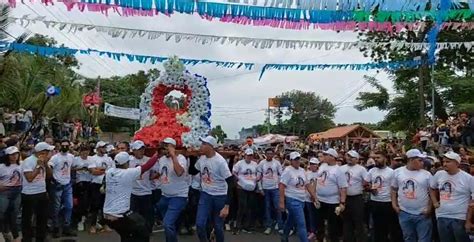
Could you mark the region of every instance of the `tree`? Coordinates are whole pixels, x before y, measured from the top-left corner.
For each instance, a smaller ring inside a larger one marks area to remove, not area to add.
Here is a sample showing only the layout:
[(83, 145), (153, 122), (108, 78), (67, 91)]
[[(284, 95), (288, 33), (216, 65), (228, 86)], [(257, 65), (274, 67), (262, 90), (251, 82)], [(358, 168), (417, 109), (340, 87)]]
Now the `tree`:
[(282, 125), (277, 125), (277, 132), (279, 133), (292, 134), (305, 137), (311, 133), (323, 131), (328, 129), (334, 126), (333, 120), (336, 110), (336, 109), (332, 103), (325, 99), (317, 95), (313, 92), (307, 92), (296, 90), (284, 93), (276, 97), (280, 99), (289, 100), (290, 104), (286, 111), (284, 111), (282, 116), (289, 119), (282, 121)]
[(224, 141), (227, 137), (227, 135), (223, 130), (221, 126), (222, 125), (217, 125), (216, 127), (212, 128), (211, 132), (213, 136), (215, 136), (217, 139), (219, 143), (224, 143)]

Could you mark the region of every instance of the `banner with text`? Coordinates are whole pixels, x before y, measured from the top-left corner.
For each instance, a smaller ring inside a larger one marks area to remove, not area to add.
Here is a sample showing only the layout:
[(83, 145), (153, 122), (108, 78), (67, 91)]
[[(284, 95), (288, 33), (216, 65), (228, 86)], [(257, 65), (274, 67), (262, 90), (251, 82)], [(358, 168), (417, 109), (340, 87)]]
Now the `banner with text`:
[(140, 118), (140, 110), (136, 108), (131, 108), (121, 107), (109, 104), (110, 103), (105, 103), (104, 110), (104, 114), (108, 116), (110, 116), (122, 118), (135, 120), (139, 120)]

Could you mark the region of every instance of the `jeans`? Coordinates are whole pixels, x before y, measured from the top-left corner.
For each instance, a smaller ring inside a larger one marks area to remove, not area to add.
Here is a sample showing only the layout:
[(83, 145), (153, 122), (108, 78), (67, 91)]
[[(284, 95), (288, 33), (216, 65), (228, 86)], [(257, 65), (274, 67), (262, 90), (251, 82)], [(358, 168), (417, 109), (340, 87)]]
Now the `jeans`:
[(144, 218), (146, 223), (146, 227), (150, 234), (151, 234), (154, 222), (154, 214), (149, 211), (153, 211), (153, 202), (152, 195), (147, 195), (139, 196), (131, 194), (131, 201), (130, 210), (139, 214)]
[(437, 221), (438, 225), (438, 229), (440, 240), (440, 242), (468, 242), (470, 241), (469, 236), (466, 232), (465, 227), (464, 229), (465, 220), (454, 219), (450, 218), (438, 218)]
[(422, 214), (416, 215), (411, 214), (401, 211), (399, 215), (399, 221), (403, 234), (403, 238), (405, 242), (431, 242), (432, 232), (432, 224), (431, 217), (428, 217)]
[(197, 214), (196, 224), (199, 240), (201, 242), (208, 242), (209, 240), (207, 234), (207, 225), (208, 221), (212, 219), (214, 223), (214, 230), (216, 238), (216, 242), (224, 242), (224, 220), (219, 216), (221, 211), (224, 207), (226, 205), (227, 195), (220, 195), (214, 196), (202, 191), (200, 197)]
[(308, 237), (306, 229), (304, 209), (305, 203), (301, 201), (289, 197), (285, 197), (285, 202), (286, 210), (288, 210), (288, 216), (284, 228), (284, 232), (281, 241), (284, 242), (288, 242), (288, 238), (290, 230), (296, 225), (297, 230), (297, 234), (300, 242), (308, 242)]
[(128, 215), (113, 221), (106, 220), (106, 224), (111, 228), (115, 230), (120, 236), (122, 242), (149, 242), (150, 240), (149, 234), (146, 227), (146, 221), (142, 216), (137, 213), (132, 213)]
[(307, 225), (307, 231), (311, 233), (316, 233), (317, 225), (317, 213), (318, 213), (316, 208), (312, 202), (305, 202), (305, 211), (306, 218), (305, 218), (307, 222), (306, 227)]
[(256, 193), (253, 191), (247, 191), (239, 188), (238, 190), (237, 188), (238, 199), (237, 222), (237, 229), (241, 229), (244, 228), (248, 229), (255, 218), (251, 215), (254, 215), (254, 209), (256, 205)]
[(402, 235), (398, 218), (395, 211), (393, 210), (391, 202), (383, 202), (371, 201), (370, 204), (373, 222), (374, 240), (376, 242), (398, 242), (403, 241)]
[(7, 233), (11, 231), (14, 238), (19, 238), (19, 227), (17, 222), (17, 218), (20, 210), (21, 200), (21, 187), (11, 187), (4, 191), (0, 192), (0, 232)]
[(36, 242), (44, 242), (46, 238), (47, 225), (48, 213), (48, 197), (47, 193), (42, 193), (30, 195), (22, 194), (22, 237), (23, 235), (22, 242), (31, 242), (33, 235), (32, 220), (34, 214), (36, 217), (36, 232), (35, 234)]
[(271, 228), (273, 223), (272, 216), (272, 211), (275, 215), (275, 216), (278, 226), (279, 229), (283, 229), (283, 224), (281, 212), (279, 210), (279, 189), (266, 189), (264, 190), (265, 208), (265, 227), (267, 228)]
[(64, 211), (63, 216), (64, 214), (64, 227), (69, 227), (71, 224), (71, 218), (73, 205), (72, 184), (63, 185), (56, 183), (54, 188), (53, 207), (53, 228), (59, 228), (60, 224), (59, 215), (62, 207)]
[(316, 223), (320, 225), (317, 231), (317, 236), (319, 240), (323, 240), (325, 233), (325, 220), (327, 220), (328, 230), (328, 236), (330, 238), (326, 241), (333, 242), (339, 242), (339, 238), (342, 233), (341, 228), (342, 230), (342, 223), (341, 218), (336, 215), (335, 212), (336, 207), (340, 204), (331, 204), (320, 202), (321, 205), (319, 211), (321, 215), (317, 218), (320, 220)]
[(163, 222), (165, 231), (166, 242), (177, 242), (177, 222), (182, 212), (185, 208), (187, 203), (187, 197), (170, 197), (162, 196), (158, 206), (160, 209), (161, 214), (163, 218)]
[(364, 212), (364, 201), (362, 195), (358, 195), (354, 196), (347, 196), (346, 203), (346, 207), (343, 213), (343, 234), (344, 242), (363, 242), (367, 241), (367, 232), (365, 231)]

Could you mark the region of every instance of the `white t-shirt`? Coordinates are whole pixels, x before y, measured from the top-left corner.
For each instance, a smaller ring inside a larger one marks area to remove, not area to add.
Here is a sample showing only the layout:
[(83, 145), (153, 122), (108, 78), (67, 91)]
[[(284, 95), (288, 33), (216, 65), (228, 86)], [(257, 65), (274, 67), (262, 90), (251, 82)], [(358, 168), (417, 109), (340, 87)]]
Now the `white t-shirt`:
[(233, 167), (233, 174), (237, 177), (238, 181), (237, 183), (243, 190), (250, 191), (254, 191), (256, 187), (257, 173), (257, 163), (251, 160), (248, 164), (245, 160), (239, 160)]
[(306, 193), (306, 186), (308, 183), (304, 169), (302, 168), (295, 169), (293, 166), (288, 166), (283, 172), (280, 182), (286, 186), (285, 191), (285, 197), (287, 197), (298, 200), (302, 202), (305, 202), (307, 194)]
[(225, 180), (232, 176), (226, 161), (220, 154), (216, 153), (215, 157), (208, 158), (205, 156), (201, 156), (195, 165), (195, 168), (200, 171), (201, 175), (201, 183), (202, 191), (214, 196), (227, 194), (228, 186)]
[[(315, 183), (317, 182), (318, 172), (314, 172), (310, 170), (308, 170), (306, 171), (306, 175), (307, 183), (309, 184), (315, 182)], [(311, 196), (309, 192), (307, 190), (306, 192), (306, 202), (311, 202)], [(315, 193), (317, 192), (315, 191), (314, 191)]]
[(398, 189), (398, 201), (400, 209), (405, 212), (416, 215), (422, 214), (422, 213), (427, 207), (430, 200), (429, 194), (430, 180), (432, 176), (428, 171), (424, 170), (415, 170), (417, 171), (408, 170), (405, 166), (395, 170), (394, 173), (391, 186)]
[(344, 174), (345, 175), (348, 186), (347, 191), (347, 195), (350, 196), (361, 195), (363, 192), (363, 183), (364, 179), (367, 175), (367, 170), (363, 166), (356, 164), (352, 166), (347, 165), (343, 165), (340, 169)]
[(326, 164), (321, 166), (318, 171), (317, 186), (316, 190), (318, 199), (321, 202), (332, 204), (340, 204), (340, 188), (348, 188), (347, 181), (345, 175), (342, 171), (340, 166), (336, 165), (331, 166)]
[(130, 209), (130, 203), (132, 188), (135, 180), (139, 178), (141, 174), (141, 167), (135, 167), (126, 169), (112, 168), (107, 170), (105, 175), (106, 177), (106, 192), (103, 213), (106, 214), (118, 217), (122, 217), (124, 213), (128, 212)]
[(197, 174), (192, 176), (191, 181), (191, 188), (196, 189), (194, 190), (199, 190), (200, 192), (201, 188), (201, 178), (200, 173)]
[(53, 155), (49, 162), (51, 165), (53, 172), (53, 177), (58, 183), (62, 185), (66, 185), (70, 183), (71, 179), (71, 168), (74, 160), (74, 156), (72, 154), (68, 153), (64, 154), (60, 153)]
[(152, 190), (157, 190), (157, 189), (161, 190), (161, 182), (159, 178), (155, 178), (158, 173), (159, 175), (159, 164), (158, 162), (149, 170), (151, 182), (151, 186)]
[(92, 180), (92, 176), (88, 170), (87, 170), (91, 161), (91, 157), (89, 155), (86, 159), (86, 160), (83, 159), (79, 156), (78, 156), (74, 158), (73, 165), (72, 165), (74, 169), (81, 169), (76, 171), (76, 183), (83, 182), (89, 182)]
[(182, 155), (178, 155), (177, 158), (179, 164), (184, 168), (184, 173), (178, 177), (174, 169), (173, 162), (169, 157), (164, 156), (159, 159), (158, 166), (158, 171), (160, 175), (160, 179), (161, 185), (162, 195), (166, 197), (188, 197), (189, 187), (189, 179), (188, 172), (189, 164), (187, 159)]
[[(141, 175), (138, 179), (134, 181), (134, 185), (132, 190), (132, 194), (137, 196), (141, 196), (148, 195), (152, 194), (152, 186), (150, 178), (150, 170)], [(130, 160), (129, 167), (136, 167), (140, 166), (148, 161), (150, 158), (145, 156), (141, 159), (138, 159), (132, 156), (131, 155)]]
[(28, 182), (24, 174), (26, 172), (33, 172), (35, 168), (37, 165), (37, 157), (34, 155), (32, 155), (26, 159), (21, 163), (22, 176), (22, 192), (23, 194), (32, 195), (36, 194), (45, 193), (46, 191), (46, 184), (45, 180), (46, 176), (46, 171), (44, 167), (40, 168), (40, 172), (38, 174), (33, 180), (32, 182)]
[(0, 164), (0, 185), (6, 187), (18, 187), (22, 185), (22, 181), (21, 170), (20, 166), (16, 164), (12, 164), (8, 166), (4, 164)]
[(375, 196), (372, 192), (371, 194), (371, 200), (379, 202), (391, 202), (391, 186), (394, 170), (388, 167), (383, 168), (381, 169), (377, 167), (372, 167), (374, 168), (370, 169), (365, 180), (370, 184), (372, 189), (378, 190)]
[(446, 171), (442, 170), (436, 173), (432, 178), (430, 184), (431, 188), (439, 190), (440, 200), (440, 207), (436, 211), (436, 217), (457, 219), (462, 220), (466, 220), (467, 212), (469, 203), (474, 192), (474, 178), (469, 174), (461, 170), (456, 175), (449, 175)]
[(262, 188), (268, 190), (274, 189), (278, 189), (278, 185), (282, 171), (282, 167), (279, 161), (273, 159), (272, 161), (263, 160), (259, 163), (257, 167), (257, 171), (259, 175), (261, 178)]
[[(100, 168), (106, 170), (107, 170), (111, 168), (115, 168), (115, 163), (109, 156), (105, 155), (101, 156), (95, 155), (91, 157), (91, 163), (89, 164), (89, 168)], [(93, 175), (92, 182), (98, 184), (102, 184), (105, 174), (103, 175)]]

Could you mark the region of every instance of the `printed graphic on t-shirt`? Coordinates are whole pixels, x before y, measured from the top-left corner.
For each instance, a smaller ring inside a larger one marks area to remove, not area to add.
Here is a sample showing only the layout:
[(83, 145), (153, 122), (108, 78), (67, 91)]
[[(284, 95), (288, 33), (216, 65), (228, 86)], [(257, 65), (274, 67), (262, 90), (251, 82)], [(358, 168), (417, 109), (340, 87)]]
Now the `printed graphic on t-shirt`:
[(270, 166), (266, 171), (264, 175), (264, 178), (269, 179), (273, 179), (274, 177), (274, 173), (272, 168)]
[(415, 199), (416, 197), (415, 188), (415, 184), (416, 182), (412, 179), (408, 179), (402, 182), (402, 192), (405, 197), (405, 198), (410, 199)]
[(44, 174), (45, 172), (43, 167), (40, 167), (39, 169), (40, 171), (36, 177), (35, 177), (33, 181), (36, 182), (42, 181), (46, 179), (45, 178)]
[(64, 176), (68, 176), (70, 172), (69, 171), (69, 166), (68, 162), (64, 162), (64, 163), (60, 170), (61, 170), (61, 175)]
[(8, 186), (20, 186), (21, 184), (20, 175), (21, 175), (19, 171), (18, 170), (14, 170), (11, 177), (10, 178), (8, 184)]
[(295, 186), (298, 189), (304, 189), (305, 187), (305, 183), (303, 178), (299, 176), (296, 178), (297, 182)]
[(102, 162), (101, 164), (101, 168), (107, 169), (108, 166), (106, 162)]
[(375, 190), (380, 191), (382, 189), (383, 185), (383, 177), (381, 176), (377, 176), (374, 180), (372, 184), (372, 189)]
[(327, 171), (323, 171), (317, 180), (318, 180), (318, 185), (320, 185), (324, 186), (328, 175)]
[(451, 200), (452, 193), (454, 185), (451, 181), (447, 180), (449, 181), (444, 182), (439, 190), (440, 198), (440, 200)]
[(254, 176), (252, 170), (250, 169), (246, 169), (244, 173), (243, 174), (245, 179), (250, 180), (254, 180)]
[(210, 172), (208, 167), (204, 167), (203, 170), (201, 178), (202, 182), (206, 184), (212, 184), (212, 181)]
[(351, 182), (352, 174), (348, 171), (344, 173), (346, 174), (345, 175), (347, 180), (348, 186), (351, 186)]
[(163, 184), (167, 184), (169, 183), (168, 172), (168, 168), (167, 166), (163, 166), (161, 172), (161, 181)]

